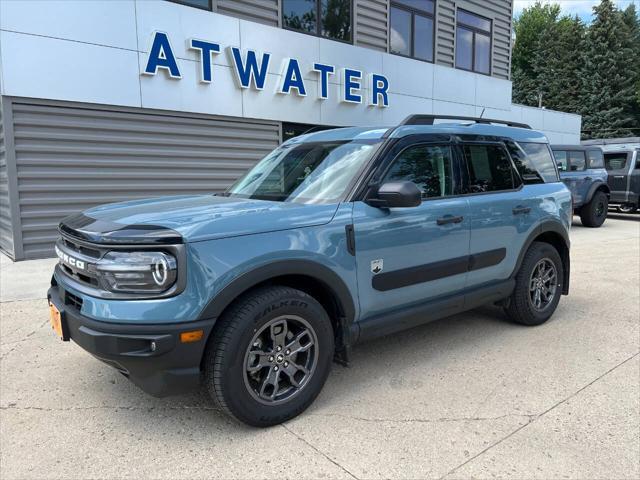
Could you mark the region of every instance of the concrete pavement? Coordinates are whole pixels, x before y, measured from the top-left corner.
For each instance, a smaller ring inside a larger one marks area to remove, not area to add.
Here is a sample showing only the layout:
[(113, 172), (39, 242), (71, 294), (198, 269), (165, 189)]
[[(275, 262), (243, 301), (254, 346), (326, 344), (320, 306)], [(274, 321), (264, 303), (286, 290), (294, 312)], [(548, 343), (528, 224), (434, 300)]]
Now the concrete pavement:
[(0, 307), (0, 478), (37, 478), (494, 478), (640, 479), (640, 217), (612, 216), (601, 229), (585, 229), (577, 222), (572, 231), (572, 294), (563, 298), (553, 318), (545, 325), (529, 329), (506, 322), (495, 308), (483, 308), (356, 347), (351, 368), (335, 366), (320, 397), (305, 414), (281, 426), (260, 431), (237, 424), (213, 409), (205, 393), (162, 399), (150, 398), (113, 370), (88, 355), (72, 342), (63, 344), (51, 336), (44, 297), (51, 264), (0, 264), (2, 303)]

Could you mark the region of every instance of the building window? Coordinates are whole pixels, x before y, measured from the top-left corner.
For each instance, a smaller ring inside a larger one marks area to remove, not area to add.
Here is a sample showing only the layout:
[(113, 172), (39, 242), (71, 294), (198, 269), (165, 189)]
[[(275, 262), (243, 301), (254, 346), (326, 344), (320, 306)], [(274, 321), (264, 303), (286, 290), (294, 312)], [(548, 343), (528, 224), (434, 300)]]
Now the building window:
[(391, 2), (390, 17), (390, 53), (432, 62), (434, 57), (434, 16), (435, 4), (433, 0), (395, 0)]
[(212, 0), (167, 0), (172, 2), (193, 7), (202, 9), (212, 11)]
[(283, 27), (289, 29), (344, 42), (352, 42), (352, 0), (282, 0)]
[(489, 75), (491, 68), (491, 31), (492, 23), (489, 19), (458, 9), (457, 14), (456, 37), (456, 67), (462, 69)]

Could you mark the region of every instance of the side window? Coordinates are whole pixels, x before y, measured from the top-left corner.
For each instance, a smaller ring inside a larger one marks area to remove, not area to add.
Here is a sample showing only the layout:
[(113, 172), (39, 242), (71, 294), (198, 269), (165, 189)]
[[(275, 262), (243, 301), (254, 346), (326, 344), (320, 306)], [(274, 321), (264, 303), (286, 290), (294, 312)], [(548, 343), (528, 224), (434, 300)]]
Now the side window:
[(586, 164), (585, 155), (585, 151), (569, 151), (569, 155), (570, 171), (581, 171), (585, 170)]
[(600, 168), (604, 168), (604, 157), (602, 151), (598, 149), (599, 150), (591, 150), (587, 151), (588, 164), (590, 169)]
[(526, 184), (555, 182), (559, 181), (555, 163), (547, 144), (523, 142), (517, 145), (513, 142), (505, 142), (508, 148), (517, 169)]
[(506, 190), (510, 190), (519, 185), (519, 178), (516, 182), (515, 173), (511, 161), (504, 148), (497, 145), (464, 145), (463, 150), (469, 173), (469, 182), (467, 193), (479, 193)]
[(448, 196), (453, 194), (454, 188), (451, 147), (447, 146), (421, 145), (414, 145), (403, 150), (395, 159), (383, 179), (383, 183), (393, 181), (412, 181), (421, 189), (423, 198), (430, 198)]
[(605, 168), (608, 170), (618, 170), (625, 169), (627, 164), (627, 154), (628, 153), (624, 152), (617, 153), (605, 154)]
[(559, 171), (563, 172), (568, 170), (568, 156), (566, 151), (557, 150), (553, 150), (554, 154)]

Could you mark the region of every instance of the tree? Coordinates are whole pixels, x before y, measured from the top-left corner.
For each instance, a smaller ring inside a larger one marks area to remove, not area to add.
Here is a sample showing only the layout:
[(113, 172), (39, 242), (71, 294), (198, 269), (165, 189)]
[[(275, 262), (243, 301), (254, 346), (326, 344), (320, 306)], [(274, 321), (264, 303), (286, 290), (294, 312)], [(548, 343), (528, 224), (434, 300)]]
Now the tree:
[(541, 96), (542, 103), (546, 108), (575, 113), (580, 111), (581, 101), (581, 81), (580, 72), (584, 62), (583, 49), (585, 30), (585, 25), (578, 17), (572, 18), (565, 16), (545, 28), (540, 34), (534, 57), (533, 70), (537, 89)]
[(630, 29), (622, 14), (615, 8), (611, 0), (602, 0), (600, 4), (594, 8), (595, 18), (588, 30), (585, 41), (585, 58), (583, 80), (583, 95), (581, 112), (583, 116), (583, 138), (631, 136), (635, 120), (630, 112), (630, 107), (635, 101), (637, 77), (635, 73), (636, 68), (630, 67), (630, 63), (637, 48), (634, 44)]
[(631, 40), (633, 55), (629, 62), (629, 68), (634, 69), (633, 73), (635, 77), (635, 101), (629, 107), (627, 112), (634, 120), (634, 124), (635, 132), (640, 136), (640, 18), (634, 4), (630, 4), (622, 13), (623, 20), (629, 30), (628, 34)]
[(560, 6), (556, 4), (544, 4), (538, 0), (533, 6), (526, 8), (514, 22), (516, 38), (512, 54), (512, 68), (513, 96), (515, 102), (532, 106), (538, 106), (539, 91), (535, 69), (535, 59), (541, 35), (548, 27), (556, 23), (560, 14)]

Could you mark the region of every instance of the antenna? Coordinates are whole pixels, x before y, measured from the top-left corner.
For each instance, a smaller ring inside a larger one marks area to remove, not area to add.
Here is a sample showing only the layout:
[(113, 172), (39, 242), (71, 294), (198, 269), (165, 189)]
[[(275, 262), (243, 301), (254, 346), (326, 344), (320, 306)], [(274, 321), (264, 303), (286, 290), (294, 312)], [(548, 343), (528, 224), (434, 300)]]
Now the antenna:
[(483, 107), (483, 109), (479, 118), (481, 118), (482, 119), (486, 109), (486, 107)]

